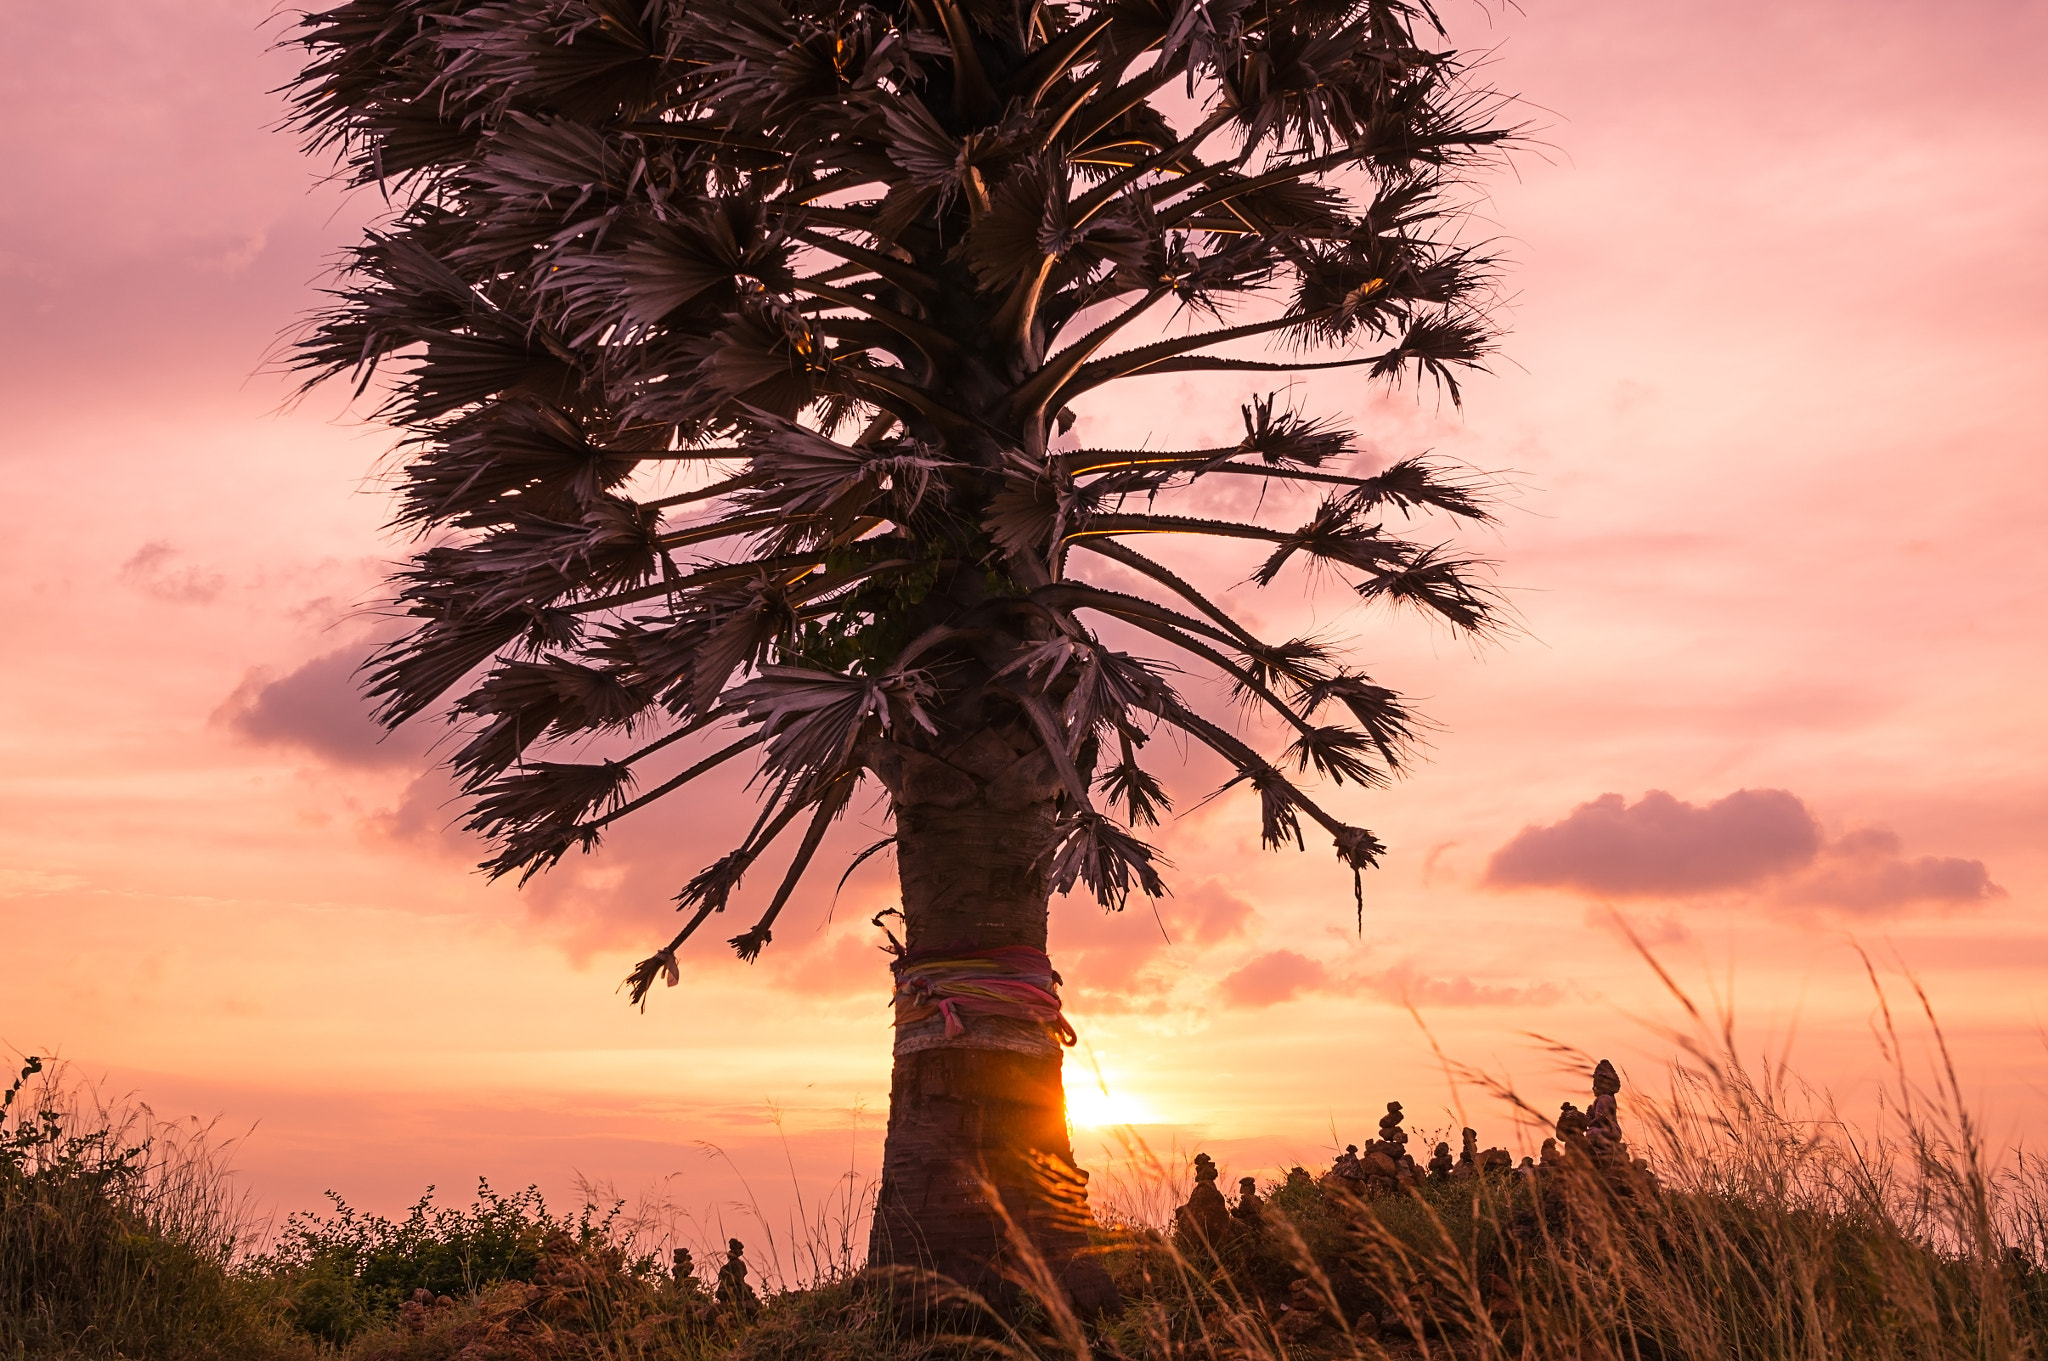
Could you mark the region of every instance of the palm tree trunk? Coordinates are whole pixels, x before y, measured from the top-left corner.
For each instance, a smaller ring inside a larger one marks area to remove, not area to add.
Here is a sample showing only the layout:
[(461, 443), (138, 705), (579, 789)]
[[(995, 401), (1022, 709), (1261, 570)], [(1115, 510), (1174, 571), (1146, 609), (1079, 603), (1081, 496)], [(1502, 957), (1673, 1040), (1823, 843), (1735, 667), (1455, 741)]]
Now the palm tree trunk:
[[(1116, 1290), (1099, 1262), (1086, 1254), (1086, 1174), (1076, 1166), (1066, 1122), (1060, 1044), (1044, 1025), (1006, 1017), (974, 1015), (963, 1033), (949, 1038), (940, 1016), (897, 1026), (888, 1128), (870, 1249), (871, 1264), (926, 1267), (995, 1300), (1012, 1294), (1004, 1279), (1020, 1276), (1017, 1235), (1028, 1241), (1084, 1314), (1117, 1308)], [(1050, 848), (1055, 836), (1050, 763), (1019, 733), (1023, 753), (987, 730), (939, 759), (891, 745), (874, 764), (893, 794), (906, 949), (1046, 947)]]

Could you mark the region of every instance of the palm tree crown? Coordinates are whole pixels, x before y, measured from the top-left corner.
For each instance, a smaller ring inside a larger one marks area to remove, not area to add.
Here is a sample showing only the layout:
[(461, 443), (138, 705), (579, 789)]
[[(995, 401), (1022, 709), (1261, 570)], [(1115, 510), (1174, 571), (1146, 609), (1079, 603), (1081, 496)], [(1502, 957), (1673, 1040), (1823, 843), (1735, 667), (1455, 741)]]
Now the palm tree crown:
[[(759, 920), (730, 943), (752, 959), (865, 774), (902, 793), (990, 732), (1035, 765), (1056, 811), (1051, 887), (1085, 886), (1105, 904), (1165, 891), (1159, 856), (1136, 834), (1168, 805), (1144, 748), (1164, 728), (1216, 752), (1257, 795), (1266, 845), (1326, 834), (1353, 873), (1375, 863), (1381, 843), (1322, 808), (1300, 777), (1376, 786), (1400, 765), (1416, 720), (1327, 641), (1263, 639), (1137, 543), (1154, 534), (1216, 536), (1264, 545), (1258, 585), (1320, 563), (1369, 600), (1412, 604), (1463, 631), (1486, 629), (1499, 611), (1468, 558), (1404, 534), (1412, 515), (1487, 518), (1474, 488), (1421, 459), (1352, 472), (1353, 433), (1248, 393), (1242, 440), (1176, 452), (1071, 448), (1075, 412), (1118, 381), (1175, 373), (1362, 369), (1371, 380), (1431, 377), (1456, 401), (1459, 374), (1489, 353), (1490, 258), (1457, 242), (1454, 191), (1510, 134), (1417, 0), (354, 0), (302, 20), (309, 63), (293, 88), (296, 125), (395, 206), (353, 251), (333, 300), (296, 352), (309, 380), (399, 370), (381, 414), (410, 432), (398, 517), (423, 543), (395, 580), (411, 631), (375, 658), (370, 688), (392, 724), (446, 702), (465, 730), (450, 762), (474, 800), (468, 826), (492, 841), (491, 873), (530, 875), (599, 842), (607, 826), (738, 757), (758, 763), (759, 818), (743, 841), (682, 888), (683, 930), (632, 973), (636, 1001), (785, 832), (797, 845)], [(1190, 513), (1189, 490), (1214, 478), (1309, 492), (1314, 509), (1286, 528)], [(1184, 667), (1217, 675), (1284, 729), (1286, 748), (1270, 756), (1187, 703), (1171, 679)], [(623, 737), (616, 759), (573, 759), (595, 734)]]

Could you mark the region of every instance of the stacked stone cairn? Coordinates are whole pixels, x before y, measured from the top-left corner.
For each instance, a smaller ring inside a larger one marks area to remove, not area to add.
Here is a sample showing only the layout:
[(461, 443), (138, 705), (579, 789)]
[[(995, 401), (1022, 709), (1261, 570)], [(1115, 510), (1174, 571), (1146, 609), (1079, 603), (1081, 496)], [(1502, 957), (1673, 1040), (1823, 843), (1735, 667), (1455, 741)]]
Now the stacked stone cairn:
[(1555, 1128), (1555, 1138), (1562, 1151), (1579, 1152), (1584, 1151), (1588, 1120), (1586, 1114), (1580, 1111), (1574, 1103), (1567, 1101), (1562, 1104)]
[[(1622, 1136), (1618, 1112), (1619, 1076), (1611, 1062), (1602, 1059), (1592, 1074), (1594, 1099), (1586, 1113), (1579, 1113), (1567, 1102), (1560, 1115), (1555, 1141), (1583, 1154), (1613, 1187), (1624, 1192), (1642, 1188), (1655, 1189), (1656, 1179), (1645, 1160), (1632, 1157)], [(1546, 1151), (1554, 1142), (1546, 1140)], [(1568, 1126), (1571, 1143), (1567, 1145)]]
[(750, 1316), (758, 1310), (760, 1302), (756, 1293), (746, 1280), (749, 1270), (743, 1258), (744, 1246), (737, 1238), (729, 1240), (727, 1260), (721, 1266), (718, 1273), (714, 1297), (718, 1307), (745, 1316)]
[[(1174, 1217), (1175, 1246), (1188, 1255), (1207, 1259), (1233, 1243), (1237, 1252), (1264, 1242), (1275, 1215), (1318, 1201), (1335, 1206), (1394, 1195), (1424, 1185), (1514, 1178), (1535, 1181), (1573, 1168), (1591, 1170), (1620, 1195), (1657, 1185), (1645, 1162), (1631, 1158), (1621, 1135), (1618, 1109), (1619, 1075), (1611, 1062), (1602, 1059), (1592, 1072), (1593, 1102), (1585, 1112), (1569, 1101), (1562, 1104), (1553, 1137), (1544, 1139), (1538, 1157), (1516, 1161), (1505, 1148), (1481, 1148), (1476, 1129), (1462, 1129), (1457, 1157), (1448, 1142), (1436, 1142), (1425, 1169), (1410, 1156), (1401, 1103), (1389, 1102), (1373, 1139), (1363, 1148), (1349, 1144), (1320, 1178), (1297, 1166), (1262, 1199), (1256, 1178), (1240, 1178), (1236, 1203), (1228, 1203), (1218, 1186), (1220, 1170), (1207, 1153), (1194, 1156), (1194, 1189)], [(1365, 1283), (1340, 1262), (1332, 1262), (1321, 1279), (1291, 1279), (1274, 1325), (1289, 1342), (1331, 1342), (1345, 1328), (1354, 1336), (1371, 1336), (1378, 1326), (1373, 1313), (1382, 1307)], [(1512, 1291), (1497, 1277), (1487, 1281), (1488, 1309), (1498, 1320), (1514, 1309)], [(725, 1272), (720, 1272), (720, 1292), (724, 1298)]]
[(1602, 1059), (1595, 1068), (1592, 1079), (1595, 1098), (1587, 1114), (1585, 1135), (1589, 1149), (1597, 1160), (1608, 1162), (1624, 1158), (1626, 1151), (1619, 1126), (1617, 1100), (1620, 1084), (1617, 1072), (1608, 1060)]
[(1176, 1210), (1174, 1228), (1176, 1243), (1184, 1253), (1221, 1246), (1232, 1234), (1235, 1223), (1224, 1197), (1217, 1186), (1219, 1170), (1207, 1153), (1196, 1154), (1193, 1167), (1195, 1183), (1187, 1203)]
[(1421, 1184), (1424, 1173), (1407, 1151), (1408, 1134), (1402, 1126), (1403, 1114), (1400, 1102), (1390, 1102), (1380, 1121), (1376, 1139), (1361, 1153), (1356, 1145), (1349, 1145), (1318, 1183), (1324, 1193), (1361, 1198), (1389, 1195), (1404, 1187)]
[[(1373, 1140), (1363, 1148), (1349, 1144), (1319, 1179), (1300, 1167), (1292, 1168), (1279, 1192), (1298, 1198), (1312, 1189), (1328, 1196), (1363, 1200), (1392, 1195), (1412, 1187), (1508, 1175), (1536, 1177), (1576, 1159), (1604, 1173), (1626, 1172), (1647, 1178), (1647, 1165), (1631, 1158), (1621, 1135), (1618, 1110), (1619, 1076), (1612, 1062), (1602, 1059), (1592, 1072), (1593, 1101), (1586, 1112), (1564, 1101), (1552, 1137), (1544, 1139), (1538, 1156), (1517, 1161), (1505, 1148), (1481, 1148), (1477, 1130), (1464, 1128), (1455, 1159), (1448, 1142), (1437, 1142), (1425, 1168), (1408, 1153), (1402, 1103), (1389, 1101)], [(1194, 1158), (1195, 1185), (1186, 1204), (1175, 1211), (1175, 1238), (1214, 1245), (1262, 1226), (1266, 1205), (1253, 1178), (1241, 1178), (1236, 1205), (1229, 1204), (1217, 1185), (1220, 1170), (1206, 1153)]]
[(1263, 1202), (1257, 1191), (1256, 1178), (1247, 1176), (1240, 1179), (1238, 1202), (1231, 1207), (1231, 1216), (1243, 1229), (1256, 1230), (1263, 1222)]

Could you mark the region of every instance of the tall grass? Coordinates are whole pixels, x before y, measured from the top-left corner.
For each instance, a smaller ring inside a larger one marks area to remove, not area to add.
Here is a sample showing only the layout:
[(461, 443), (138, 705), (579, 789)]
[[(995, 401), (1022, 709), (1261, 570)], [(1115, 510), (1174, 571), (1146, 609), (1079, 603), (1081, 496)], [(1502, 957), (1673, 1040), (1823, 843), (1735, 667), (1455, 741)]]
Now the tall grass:
[[(1882, 1021), (1878, 1043), (1892, 1070), (1877, 1126), (1860, 1131), (1781, 1065), (1750, 1066), (1737, 1051), (1731, 1017), (1708, 1017), (1673, 985), (1691, 1028), (1667, 1034), (1677, 1054), (1658, 1093), (1628, 1093), (1635, 1166), (1578, 1156), (1537, 1175), (1518, 1173), (1440, 1184), (1367, 1202), (1323, 1195), (1306, 1206), (1279, 1205), (1258, 1240), (1191, 1245), (1139, 1226), (1111, 1248), (1140, 1304), (1110, 1329), (1106, 1355), (1232, 1358), (1446, 1352), (1461, 1358), (1568, 1357), (1583, 1361), (1867, 1358), (2018, 1358), (2048, 1355), (2048, 1168), (2022, 1152), (2001, 1166), (1990, 1157), (1926, 995), (1913, 985), (1933, 1056), (1925, 1079), (1912, 1076), (1886, 994), (1872, 971)], [(1453, 1075), (1492, 1094), (1511, 1115), (1547, 1134), (1548, 1118), (1509, 1084), (1454, 1066)], [(1276, 1262), (1294, 1277), (1285, 1296), (1271, 1288)], [(1583, 1074), (1591, 1058), (1561, 1053)]]
[[(729, 1224), (719, 1211), (708, 1224), (695, 1222), (692, 1216), (660, 1197), (643, 1196), (630, 1221), (639, 1234), (675, 1244), (690, 1239), (706, 1246), (721, 1245), (735, 1234), (747, 1239), (757, 1283), (778, 1294), (828, 1284), (857, 1274), (865, 1261), (869, 1223), (877, 1186), (858, 1164), (858, 1133), (863, 1109), (856, 1107), (847, 1168), (820, 1192), (806, 1197), (779, 1109), (771, 1105), (768, 1111), (782, 1145), (790, 1191), (780, 1223), (766, 1213), (747, 1176), (718, 1145), (706, 1142), (697, 1145), (705, 1155), (724, 1162), (746, 1196), (734, 1205), (735, 1222)], [(595, 1199), (597, 1188), (585, 1187), (586, 1199)], [(607, 1190), (603, 1198), (617, 1199)]]
[[(1991, 1156), (1923, 997), (1932, 1066), (1915, 1078), (1880, 988), (1880, 1046), (1892, 1070), (1879, 1123), (1859, 1130), (1779, 1063), (1745, 1064), (1726, 1017), (1707, 1018), (1674, 988), (1691, 1019), (1653, 1093), (1638, 1083), (1623, 1092), (1631, 1159), (1597, 1159), (1582, 1149), (1542, 1172), (1481, 1173), (1364, 1200), (1303, 1180), (1266, 1186), (1261, 1220), (1206, 1239), (1170, 1219), (1185, 1168), (1132, 1144), (1130, 1162), (1146, 1170), (1106, 1196), (1095, 1244), (1127, 1301), (1117, 1318), (1076, 1318), (1024, 1241), (1015, 1245), (1016, 1297), (1001, 1311), (933, 1281), (856, 1270), (860, 1190), (850, 1177), (826, 1207), (805, 1206), (774, 1244), (758, 1309), (718, 1304), (706, 1260), (692, 1276), (652, 1246), (675, 1229), (659, 1204), (560, 1219), (532, 1196), (482, 1195), (468, 1211), (421, 1205), (395, 1224), (347, 1210), (295, 1220), (264, 1255), (246, 1253), (247, 1219), (220, 1179), (219, 1147), (147, 1121), (58, 1102), (45, 1078), (10, 1125), (0, 1261), (0, 1356), (342, 1356), (358, 1361), (626, 1361), (924, 1361), (979, 1354), (1029, 1361), (1286, 1361), (1301, 1358), (1569, 1358), (1573, 1361), (1919, 1361), (2048, 1357), (2048, 1168), (2030, 1155)], [(1502, 1116), (1547, 1134), (1548, 1118), (1512, 1084), (1455, 1067), (1452, 1075), (1494, 1098)], [(343, 1327), (319, 1303), (353, 1299)], [(1559, 1051), (1582, 1074), (1589, 1060)]]
[(239, 1359), (312, 1353), (309, 1345), (278, 1322), (275, 1293), (262, 1282), (235, 1273), (232, 1265), (261, 1228), (226, 1173), (231, 1143), (217, 1138), (210, 1126), (160, 1120), (144, 1105), (108, 1105), (87, 1085), (65, 1081), (61, 1067), (30, 1058), (0, 1104), (0, 1358), (122, 1357)]

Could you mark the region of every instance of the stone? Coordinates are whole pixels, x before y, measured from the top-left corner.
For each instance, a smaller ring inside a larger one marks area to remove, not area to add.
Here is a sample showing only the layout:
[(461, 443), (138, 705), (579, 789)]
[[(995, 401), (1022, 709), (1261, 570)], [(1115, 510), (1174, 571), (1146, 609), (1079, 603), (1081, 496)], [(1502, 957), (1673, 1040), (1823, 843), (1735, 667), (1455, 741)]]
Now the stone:
[(1175, 1230), (1184, 1250), (1200, 1245), (1216, 1245), (1222, 1242), (1232, 1226), (1229, 1208), (1217, 1185), (1219, 1173), (1214, 1161), (1205, 1153), (1197, 1153), (1193, 1166), (1195, 1182), (1188, 1201), (1175, 1212)]
[(1324, 1190), (1332, 1194), (1371, 1198), (1395, 1193), (1403, 1183), (1406, 1154), (1399, 1143), (1377, 1140), (1361, 1152), (1356, 1145), (1348, 1145), (1319, 1183)]
[(1363, 1193), (1365, 1176), (1357, 1145), (1349, 1145), (1338, 1155), (1329, 1171), (1317, 1180), (1319, 1188), (1328, 1193), (1339, 1195), (1357, 1195)]
[(1289, 1283), (1286, 1308), (1274, 1325), (1281, 1335), (1291, 1341), (1300, 1341), (1317, 1335), (1329, 1329), (1332, 1323), (1328, 1301), (1310, 1278), (1298, 1278)]
[(720, 1306), (742, 1314), (750, 1314), (759, 1308), (759, 1298), (746, 1280), (748, 1268), (743, 1259), (744, 1247), (740, 1239), (729, 1239), (727, 1260), (719, 1269), (714, 1298)]
[(1231, 1207), (1231, 1215), (1239, 1224), (1249, 1228), (1258, 1226), (1263, 1220), (1263, 1202), (1257, 1192), (1256, 1178), (1250, 1177), (1240, 1178), (1238, 1202)]
[(1477, 1176), (1479, 1154), (1476, 1129), (1466, 1128), (1461, 1131), (1461, 1149), (1452, 1175), (1460, 1180)]
[(1555, 1129), (1555, 1139), (1562, 1150), (1569, 1151), (1583, 1146), (1587, 1127), (1587, 1117), (1571, 1101), (1562, 1103)]
[(1421, 1185), (1424, 1173), (1407, 1151), (1409, 1133), (1402, 1127), (1403, 1111), (1401, 1102), (1388, 1102), (1386, 1113), (1379, 1122), (1378, 1138), (1372, 1148), (1391, 1163), (1394, 1185), (1389, 1190), (1404, 1186)]
[(1609, 1060), (1602, 1059), (1593, 1071), (1592, 1082), (1595, 1097), (1586, 1115), (1585, 1134), (1587, 1146), (1596, 1158), (1604, 1161), (1620, 1159), (1625, 1153), (1619, 1122), (1617, 1097), (1620, 1087), (1619, 1075)]
[(1402, 1127), (1402, 1104), (1397, 1101), (1387, 1103), (1387, 1113), (1379, 1120), (1378, 1140), (1381, 1145), (1386, 1146), (1390, 1156), (1401, 1157), (1408, 1140), (1408, 1134)]
[(1441, 1183), (1450, 1180), (1455, 1166), (1448, 1142), (1439, 1142), (1435, 1147), (1433, 1154), (1427, 1165), (1430, 1181)]
[(1288, 1170), (1285, 1182), (1275, 1193), (1275, 1201), (1285, 1196), (1285, 1204), (1293, 1211), (1298, 1211), (1322, 1201), (1324, 1194), (1320, 1181), (1303, 1167), (1296, 1166)]

